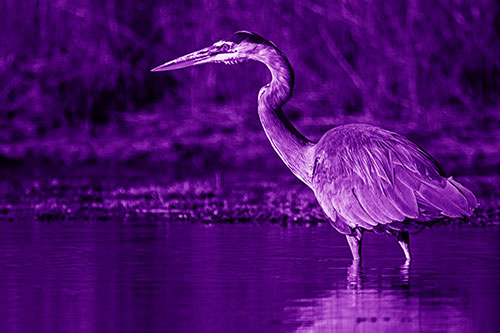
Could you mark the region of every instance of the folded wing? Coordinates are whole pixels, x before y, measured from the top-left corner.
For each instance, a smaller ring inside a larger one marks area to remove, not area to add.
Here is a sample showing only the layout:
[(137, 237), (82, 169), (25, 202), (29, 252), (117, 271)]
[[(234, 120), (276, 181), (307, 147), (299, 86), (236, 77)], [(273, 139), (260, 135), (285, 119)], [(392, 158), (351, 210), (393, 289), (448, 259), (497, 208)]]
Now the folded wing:
[(421, 222), (431, 221), (443, 217), (457, 218), (469, 216), (478, 205), (477, 200), (473, 193), (455, 180), (443, 177), (436, 162), (424, 151), (414, 143), (397, 134), (372, 127), (358, 131), (344, 131), (331, 138), (336, 141), (336, 149), (319, 149), (313, 180), (318, 199), (332, 201), (321, 205), (330, 204), (337, 214), (352, 228), (358, 226), (371, 230), (378, 225), (388, 224), (409, 219)]

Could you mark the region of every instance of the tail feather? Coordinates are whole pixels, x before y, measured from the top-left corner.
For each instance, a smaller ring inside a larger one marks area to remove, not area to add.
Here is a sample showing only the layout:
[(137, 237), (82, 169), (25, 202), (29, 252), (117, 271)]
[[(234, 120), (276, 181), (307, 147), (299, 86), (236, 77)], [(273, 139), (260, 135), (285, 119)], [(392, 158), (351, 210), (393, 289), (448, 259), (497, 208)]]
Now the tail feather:
[(448, 182), (458, 190), (466, 199), (468, 204), (467, 211), (470, 215), (473, 211), (473, 210), (479, 206), (479, 204), (476, 197), (473, 193), (473, 192), (468, 189), (450, 177), (449, 179), (448, 177)]
[(417, 193), (417, 198), (422, 205), (433, 207), (441, 212), (442, 215), (454, 218), (469, 216), (477, 205), (477, 201), (474, 195), (467, 189), (458, 183), (450, 179), (446, 179), (444, 188), (431, 182), (423, 182)]

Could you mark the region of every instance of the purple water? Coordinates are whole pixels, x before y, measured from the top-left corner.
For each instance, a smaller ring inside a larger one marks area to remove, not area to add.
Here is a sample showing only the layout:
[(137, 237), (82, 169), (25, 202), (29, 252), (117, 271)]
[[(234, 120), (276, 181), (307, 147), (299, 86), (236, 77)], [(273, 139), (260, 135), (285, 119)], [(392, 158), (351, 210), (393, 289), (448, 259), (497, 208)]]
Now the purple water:
[(411, 266), (405, 266), (402, 253), (394, 239), (368, 234), (363, 249), (365, 257), (361, 267), (352, 266), (345, 238), (326, 225), (316, 227), (267, 225), (131, 224), (121, 222), (75, 223), (41, 223), (29, 222), (1, 223), (0, 238), (0, 328), (1, 332), (225, 332), (244, 331), (254, 332), (381, 331), (428, 331), (481, 332), (493, 331), (499, 322), (500, 285), (496, 282), (500, 272), (498, 263), (500, 230), (492, 228), (439, 228), (426, 231), (412, 238), (412, 246), (415, 259)]

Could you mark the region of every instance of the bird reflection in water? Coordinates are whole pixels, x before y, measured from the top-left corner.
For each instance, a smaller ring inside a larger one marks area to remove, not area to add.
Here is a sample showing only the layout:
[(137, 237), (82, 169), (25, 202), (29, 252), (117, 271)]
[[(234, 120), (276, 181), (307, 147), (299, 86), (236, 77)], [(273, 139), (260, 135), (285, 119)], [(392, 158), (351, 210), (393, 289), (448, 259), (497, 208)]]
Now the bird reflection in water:
[(449, 304), (445, 305), (447, 311), (443, 311), (443, 306), (429, 305), (429, 296), (422, 291), (412, 290), (411, 285), (412, 268), (409, 262), (391, 268), (365, 267), (360, 265), (359, 261), (353, 261), (346, 269), (346, 282), (345, 287), (341, 285), (333, 285), (331, 289), (314, 298), (295, 300), (294, 305), (287, 307), (285, 311), (290, 315), (290, 322), (297, 325), (296, 332), (324, 332), (331, 331), (340, 332), (359, 331), (363, 332), (402, 331), (431, 331), (437, 329), (446, 321), (446, 327), (440, 328), (453, 331), (460, 331), (469, 324), (459, 308)]
[[(362, 271), (361, 262), (356, 260), (353, 260), (350, 266), (347, 267), (347, 290), (363, 290), (362, 286), (361, 271)], [(398, 285), (401, 290), (405, 290), (409, 289), (409, 277), (410, 267), (411, 261), (406, 260), (399, 268), (399, 279), (400, 283)]]

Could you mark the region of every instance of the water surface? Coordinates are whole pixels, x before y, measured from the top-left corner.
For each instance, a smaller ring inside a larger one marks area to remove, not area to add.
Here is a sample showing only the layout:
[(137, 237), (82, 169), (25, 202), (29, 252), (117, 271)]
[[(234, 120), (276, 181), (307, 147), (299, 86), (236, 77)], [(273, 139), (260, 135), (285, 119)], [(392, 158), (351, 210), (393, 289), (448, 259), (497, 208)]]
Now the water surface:
[(440, 228), (425, 231), (412, 239), (414, 260), (410, 266), (404, 264), (403, 255), (395, 241), (388, 237), (368, 234), (364, 244), (364, 258), (362, 266), (352, 265), (345, 239), (324, 223), (316, 227), (242, 224), (229, 225), (132, 223), (116, 222), (73, 222), (75, 223), (3, 222), (0, 226), (0, 332), (191, 332), (247, 331), (252, 332), (384, 331), (427, 332), (483, 332), (494, 331), (499, 321), (500, 299), (499, 230), (494, 228)]

